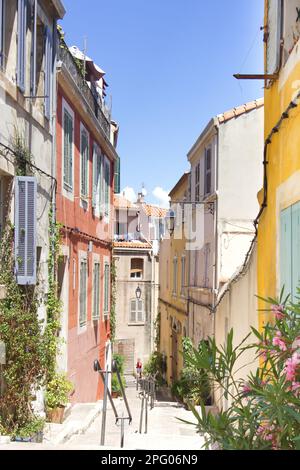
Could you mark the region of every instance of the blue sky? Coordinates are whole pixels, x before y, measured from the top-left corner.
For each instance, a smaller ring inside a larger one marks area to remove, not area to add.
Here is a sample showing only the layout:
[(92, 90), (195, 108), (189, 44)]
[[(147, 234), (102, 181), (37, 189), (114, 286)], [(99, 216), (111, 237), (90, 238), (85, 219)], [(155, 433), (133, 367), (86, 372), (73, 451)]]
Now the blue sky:
[(121, 171), (121, 186), (133, 188), (137, 192), (144, 182), (148, 194), (147, 199), (155, 203), (159, 202), (153, 195), (154, 188), (162, 188), (164, 192), (171, 190), (188, 166), (186, 155), (203, 128), (212, 116), (238, 105), (263, 96), (263, 81), (237, 81), (232, 77), (233, 73), (261, 73), (263, 69), (263, 43), (260, 28), (263, 24), (263, 0), (98, 0), (63, 0), (67, 13), (62, 23), (68, 45), (77, 45), (82, 50), (85, 36), (87, 40), (87, 53), (107, 73), (106, 78), (109, 84), (108, 93), (112, 95), (113, 117), (120, 125), (120, 134), (118, 150), (122, 162)]

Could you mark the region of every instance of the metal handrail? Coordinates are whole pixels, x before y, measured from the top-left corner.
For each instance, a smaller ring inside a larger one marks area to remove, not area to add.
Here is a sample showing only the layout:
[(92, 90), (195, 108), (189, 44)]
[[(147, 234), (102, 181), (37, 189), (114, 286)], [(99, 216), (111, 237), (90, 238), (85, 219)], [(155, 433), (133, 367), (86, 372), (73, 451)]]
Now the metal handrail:
[(147, 434), (148, 430), (148, 415), (149, 397), (150, 399), (150, 410), (154, 408), (156, 395), (156, 382), (155, 377), (150, 377), (143, 379), (137, 380), (137, 388), (139, 384), (142, 390), (139, 394), (142, 400), (141, 405), (140, 419), (139, 432), (141, 435), (143, 424), (143, 418), (145, 418), (144, 434)]
[[(107, 407), (107, 397), (109, 398), (116, 420), (116, 424), (117, 426), (120, 420), (121, 423), (121, 448), (125, 447), (124, 446), (124, 439), (125, 433), (124, 424), (127, 419), (130, 425), (132, 422), (132, 417), (124, 388), (122, 382), (121, 377), (116, 361), (113, 361), (111, 371), (101, 369), (99, 361), (95, 359), (94, 364), (94, 371), (99, 373), (102, 379), (104, 386), (103, 409), (102, 415), (101, 434), (100, 445), (105, 446), (106, 421)], [(113, 374), (111, 373), (116, 373), (120, 387), (122, 396), (127, 410), (128, 416), (124, 417), (124, 413), (122, 413), (122, 416), (119, 416), (115, 406), (108, 386), (108, 382), (109, 374)]]

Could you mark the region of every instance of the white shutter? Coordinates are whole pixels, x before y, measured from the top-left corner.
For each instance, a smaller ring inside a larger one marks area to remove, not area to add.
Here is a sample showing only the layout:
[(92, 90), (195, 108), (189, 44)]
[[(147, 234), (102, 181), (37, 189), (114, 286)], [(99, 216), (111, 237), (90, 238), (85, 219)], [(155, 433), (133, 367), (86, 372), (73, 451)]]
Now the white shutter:
[(98, 145), (94, 144), (93, 149), (93, 179), (92, 198), (92, 206), (95, 210), (97, 203), (97, 196), (98, 176), (98, 157), (97, 146)]
[(50, 30), (47, 25), (45, 28), (45, 69), (44, 92), (45, 96), (44, 101), (44, 105), (45, 115), (47, 119), (50, 119), (51, 114), (52, 84), (52, 73), (53, 69), (52, 65), (53, 61), (53, 38)]
[(18, 0), (18, 28), (17, 32), (18, 36), (17, 61), (17, 85), (23, 93), (25, 90), (25, 80), (26, 72), (25, 74), (26, 66), (25, 68), (26, 52), (26, 34), (27, 20), (26, 22), (27, 16), (27, 0)]
[(131, 323), (135, 323), (136, 321), (136, 300), (131, 300), (130, 317), (130, 321)]
[(16, 177), (15, 182), (15, 265), (17, 281), (19, 285), (32, 285), (36, 284), (36, 201), (37, 185), (35, 177)]
[(4, 53), (3, 49), (4, 43), (3, 39), (4, 37), (4, 11), (3, 6), (4, 8), (3, 0), (0, 0), (0, 66), (4, 65), (3, 64)]
[(33, 32), (31, 50), (31, 56), (30, 81), (31, 95), (34, 96), (36, 95), (36, 72), (37, 40), (37, 0), (31, 0), (31, 9), (33, 22), (32, 26), (33, 28)]
[(280, 63), (280, 50), (281, 28), (281, 21), (282, 13), (281, 0), (268, 0), (267, 21), (268, 31), (267, 29), (268, 36), (267, 40), (266, 67), (266, 72), (269, 74), (275, 74), (278, 70)]
[(143, 301), (141, 300), (137, 300), (137, 320), (138, 322), (142, 322), (144, 321), (143, 310)]

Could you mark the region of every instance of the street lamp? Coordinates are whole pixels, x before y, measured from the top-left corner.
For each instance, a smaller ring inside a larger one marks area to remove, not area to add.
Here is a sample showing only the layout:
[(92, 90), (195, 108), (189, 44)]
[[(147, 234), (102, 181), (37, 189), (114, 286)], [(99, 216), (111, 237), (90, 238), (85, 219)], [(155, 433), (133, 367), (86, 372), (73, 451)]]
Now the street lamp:
[(142, 292), (139, 286), (138, 286), (135, 292), (136, 296), (136, 299), (139, 300), (141, 299), (141, 296)]
[(175, 212), (171, 209), (170, 209), (167, 214), (166, 217), (166, 222), (167, 228), (171, 236), (172, 235), (173, 235), (175, 228)]

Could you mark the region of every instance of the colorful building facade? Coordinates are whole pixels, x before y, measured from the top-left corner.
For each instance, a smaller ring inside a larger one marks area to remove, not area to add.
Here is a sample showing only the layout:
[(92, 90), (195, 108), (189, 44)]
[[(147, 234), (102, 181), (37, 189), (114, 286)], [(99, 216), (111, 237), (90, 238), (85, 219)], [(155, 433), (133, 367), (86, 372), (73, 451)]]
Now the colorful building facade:
[[(300, 123), (300, 110), (299, 106), (300, 88), (300, 28), (299, 17), (300, 1), (293, 0), (285, 1), (267, 0), (265, 4), (265, 72), (268, 76), (265, 85), (265, 135), (264, 158), (265, 170), (264, 187), (260, 193), (259, 198), (261, 205), (261, 209), (258, 220), (258, 294), (263, 297), (273, 297), (279, 294), (284, 286), (286, 295), (291, 294), (291, 299), (295, 300), (300, 281), (300, 159), (299, 155), (300, 141), (299, 127)], [(270, 312), (260, 312), (260, 326), (264, 325), (270, 318)], [(260, 308), (265, 308), (265, 303), (261, 301)]]
[(61, 38), (59, 53), (57, 107), (57, 155), (56, 164), (57, 186), (57, 218), (62, 230), (61, 254), (58, 272), (59, 293), (63, 305), (62, 324), (62, 336), (65, 341), (59, 361), (59, 367), (66, 372), (74, 385), (73, 402), (92, 402), (101, 398), (102, 386), (99, 375), (93, 371), (93, 361), (98, 358), (103, 369), (111, 361), (110, 333), (111, 272), (113, 223), (113, 201), (115, 173), (118, 162), (118, 156), (115, 149), (117, 126), (112, 124), (110, 116), (98, 87), (97, 83), (103, 79), (104, 72), (89, 59), (86, 64), (86, 75), (84, 79), (78, 67), (78, 51), (75, 47), (75, 57)]

